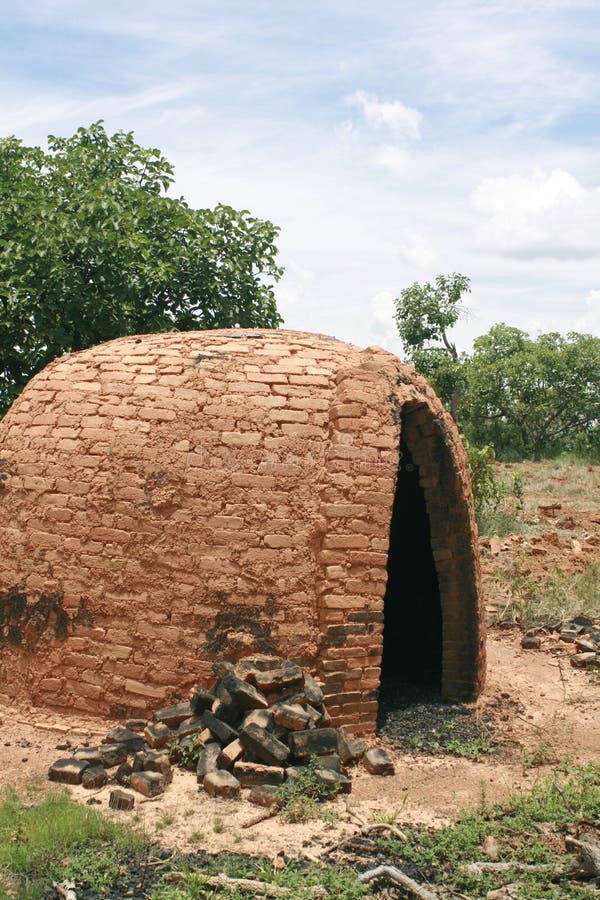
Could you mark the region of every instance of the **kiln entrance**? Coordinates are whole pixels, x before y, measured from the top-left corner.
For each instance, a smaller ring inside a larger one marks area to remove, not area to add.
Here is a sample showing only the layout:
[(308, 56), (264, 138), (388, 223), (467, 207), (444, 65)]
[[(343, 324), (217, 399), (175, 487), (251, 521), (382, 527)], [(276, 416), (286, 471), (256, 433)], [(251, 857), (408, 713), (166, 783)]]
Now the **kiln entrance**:
[(419, 480), (419, 470), (410, 447), (403, 438), (391, 523), (387, 570), (388, 580), (384, 603), (384, 629), (382, 671), (382, 682), (425, 684), (437, 690), (441, 689), (442, 667), (442, 621), (440, 595), (431, 542), (430, 526), (424, 492)]

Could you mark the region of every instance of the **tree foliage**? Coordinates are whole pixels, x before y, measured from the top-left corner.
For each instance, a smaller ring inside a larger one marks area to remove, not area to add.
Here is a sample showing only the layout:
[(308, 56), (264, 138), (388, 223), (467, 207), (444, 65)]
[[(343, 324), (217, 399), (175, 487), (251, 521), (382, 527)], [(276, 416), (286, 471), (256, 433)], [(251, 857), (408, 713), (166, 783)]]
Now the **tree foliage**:
[(0, 139), (0, 411), (9, 404), (29, 378), (54, 357), (118, 336), (159, 331), (239, 326), (275, 327), (281, 323), (272, 288), (283, 272), (277, 265), (275, 239), (279, 230), (272, 224), (226, 206), (194, 210), (183, 200), (165, 196), (173, 180), (173, 168), (158, 150), (140, 147), (131, 132), (108, 135), (100, 121), (66, 139), (49, 136), (49, 151), (27, 146), (14, 137)]
[(600, 457), (600, 339), (590, 335), (571, 333), (565, 336), (556, 333), (542, 334), (536, 340), (517, 328), (500, 323), (475, 340), (473, 354), (459, 353), (448, 335), (448, 330), (457, 323), (463, 310), (460, 304), (462, 294), (470, 289), (469, 278), (456, 274), (436, 277), (435, 284), (414, 284), (402, 292), (396, 303), (398, 329), (410, 360), (430, 381), (472, 444), (485, 450), (491, 445), (500, 457), (537, 457), (567, 450)]
[(557, 333), (542, 334), (535, 340), (519, 329), (500, 323), (475, 340), (473, 353), (466, 364), (468, 386), (463, 414), (471, 437), (478, 443), (493, 443), (500, 453), (538, 457), (565, 449), (592, 451), (600, 429), (600, 339), (590, 335), (573, 333), (564, 336)]
[(437, 275), (434, 285), (428, 282), (422, 285), (416, 281), (411, 287), (404, 289), (396, 300), (396, 319), (399, 333), (409, 361), (429, 379), (440, 396), (448, 405), (453, 416), (457, 418), (459, 397), (462, 386), (462, 361), (449, 333), (464, 310), (460, 302), (463, 294), (470, 291), (470, 278), (458, 273), (447, 275)]

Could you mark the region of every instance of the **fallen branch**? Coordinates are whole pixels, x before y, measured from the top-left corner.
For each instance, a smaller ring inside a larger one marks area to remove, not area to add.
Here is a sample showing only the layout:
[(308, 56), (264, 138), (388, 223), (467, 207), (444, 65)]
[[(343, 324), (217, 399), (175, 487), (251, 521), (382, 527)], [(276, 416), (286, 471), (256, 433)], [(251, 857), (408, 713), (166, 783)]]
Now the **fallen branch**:
[[(252, 879), (242, 878), (231, 878), (222, 873), (215, 876), (200, 876), (202, 883), (210, 887), (215, 887), (228, 888), (232, 890), (236, 889), (242, 891), (251, 892), (253, 896), (280, 897), (285, 896), (290, 896), (291, 892), (288, 888)], [(184, 876), (180, 873), (174, 873), (170, 879), (174, 881), (181, 880)]]
[[(465, 866), (464, 869), (469, 875), (478, 876), (488, 873), (498, 873), (510, 871), (523, 872), (533, 872), (548, 868), (548, 863), (528, 864), (519, 862), (497, 861), (478, 861)], [(555, 867), (554, 874), (562, 874), (564, 870), (560, 867)]]
[(349, 801), (347, 798), (345, 804), (347, 813), (358, 822), (362, 827), (368, 824), (366, 820), (351, 806)]
[(65, 900), (77, 900), (77, 896), (75, 890), (75, 882), (70, 880), (66, 880), (60, 883), (52, 882), (52, 886), (58, 895)]
[(244, 823), (240, 827), (245, 829), (251, 827), (277, 815), (279, 811), (279, 806), (276, 806), (263, 812)]
[(391, 866), (382, 865), (367, 871), (358, 876), (358, 880), (362, 883), (368, 883), (380, 877), (385, 877), (394, 883), (401, 886), (413, 896), (422, 900), (439, 900), (439, 895), (432, 892), (427, 888), (419, 884), (396, 867)]
[(388, 831), (402, 841), (408, 841), (407, 835), (396, 826), (388, 823), (374, 823), (366, 825), (361, 829), (360, 834), (365, 835), (375, 831)]
[(580, 840), (567, 836), (565, 842), (567, 849), (577, 851), (579, 855), (581, 868), (585, 874), (591, 877), (596, 877), (600, 876), (600, 844), (590, 840)]

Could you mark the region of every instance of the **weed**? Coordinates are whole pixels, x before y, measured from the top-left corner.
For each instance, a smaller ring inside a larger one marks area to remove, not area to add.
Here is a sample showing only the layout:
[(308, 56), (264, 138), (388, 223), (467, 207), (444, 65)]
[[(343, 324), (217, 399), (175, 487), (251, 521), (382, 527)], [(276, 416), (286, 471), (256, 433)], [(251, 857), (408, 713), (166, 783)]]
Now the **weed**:
[(204, 745), (198, 735), (191, 735), (178, 741), (173, 742), (169, 745), (168, 750), (169, 760), (173, 763), (186, 769), (192, 771), (196, 769), (199, 757)]
[(331, 787), (323, 784), (317, 775), (318, 764), (314, 756), (295, 779), (289, 779), (278, 789), (278, 795), (281, 806), (281, 815), (284, 820), (292, 823), (303, 822), (315, 818), (319, 818), (330, 822), (335, 821), (335, 815), (321, 807), (321, 802), (331, 795)]
[(224, 830), (224, 823), (221, 817), (215, 816), (213, 820), (213, 832), (220, 835)]
[[(550, 575), (538, 582), (532, 581), (525, 570), (524, 564), (518, 557), (508, 577), (511, 598), (504, 608), (498, 614), (498, 621), (518, 623), (525, 628), (541, 625), (553, 619), (567, 620), (578, 614), (583, 614), (595, 619), (600, 617), (600, 566), (594, 563), (589, 564), (579, 572), (568, 574), (558, 568)], [(506, 573), (498, 573), (498, 579), (506, 581)]]
[(543, 738), (530, 750), (526, 748), (522, 748), (522, 761), (523, 769), (525, 770), (551, 764), (557, 764), (558, 758), (556, 748), (553, 742)]
[(48, 880), (65, 878), (65, 872), (80, 873), (79, 877), (92, 877), (95, 883), (107, 885), (116, 874), (116, 852), (123, 848), (140, 849), (143, 841), (135, 833), (102, 816), (91, 808), (72, 803), (67, 791), (49, 793), (34, 806), (27, 806), (13, 788), (6, 788), (0, 796), (0, 869), (9, 873), (20, 881), (22, 889), (18, 896), (41, 897)]
[(189, 843), (199, 843), (203, 841), (205, 837), (204, 832), (199, 831), (195, 831), (189, 834), (188, 839), (187, 839)]
[(586, 766), (561, 767), (550, 777), (542, 781), (528, 794), (513, 794), (504, 805), (491, 805), (484, 796), (478, 808), (464, 812), (454, 824), (435, 831), (421, 827), (405, 827), (406, 841), (393, 836), (378, 837), (377, 841), (399, 867), (411, 866), (428, 875), (434, 882), (447, 884), (453, 893), (458, 892), (471, 898), (485, 898), (488, 892), (498, 888), (500, 875), (469, 876), (463, 867), (468, 863), (481, 859), (481, 846), (486, 837), (493, 836), (499, 843), (501, 860), (537, 864), (542, 868), (517, 879), (525, 884), (521, 897), (549, 897), (574, 899), (595, 896), (568, 882), (568, 876), (559, 876), (554, 893), (549, 893), (549, 872), (565, 860), (555, 849), (562, 844), (557, 833), (583, 819), (595, 820), (600, 810), (600, 764), (590, 764)]
[(174, 824), (177, 818), (172, 814), (165, 813), (155, 824), (155, 828), (160, 831)]
[(489, 738), (485, 736), (480, 736), (467, 740), (454, 738), (448, 741), (445, 746), (445, 751), (453, 755), (477, 761), (481, 760), (485, 756), (494, 752), (494, 748)]

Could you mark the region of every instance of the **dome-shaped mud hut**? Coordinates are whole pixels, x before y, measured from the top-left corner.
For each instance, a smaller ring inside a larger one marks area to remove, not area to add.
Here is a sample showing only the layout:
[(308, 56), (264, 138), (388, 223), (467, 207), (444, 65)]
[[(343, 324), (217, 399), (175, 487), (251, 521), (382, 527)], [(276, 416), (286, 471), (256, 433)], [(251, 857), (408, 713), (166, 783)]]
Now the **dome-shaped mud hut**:
[(271, 652), (295, 659), (322, 679), (334, 724), (349, 724), (356, 734), (374, 730), (381, 677), (434, 684), (447, 698), (472, 699), (480, 692), (484, 675), (484, 640), (475, 524), (464, 453), (455, 426), (425, 381), (391, 354), (376, 347), (363, 350), (328, 337), (295, 331), (233, 330), (126, 337), (58, 359), (32, 379), (0, 424), (0, 696), (28, 696), (36, 703), (114, 716), (138, 714), (184, 696), (194, 683), (210, 683), (212, 661)]

